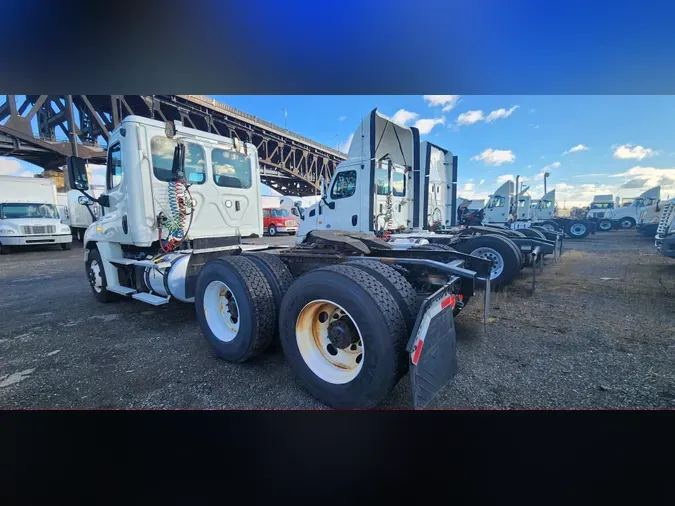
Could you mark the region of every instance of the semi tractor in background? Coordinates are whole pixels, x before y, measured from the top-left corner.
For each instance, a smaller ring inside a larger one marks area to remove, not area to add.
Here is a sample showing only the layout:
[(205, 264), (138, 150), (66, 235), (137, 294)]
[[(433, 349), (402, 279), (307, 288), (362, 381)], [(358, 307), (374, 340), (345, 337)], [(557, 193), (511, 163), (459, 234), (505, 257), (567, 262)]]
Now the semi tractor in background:
[[(61, 222), (69, 226), (74, 240), (82, 242), (84, 234), (89, 225), (97, 220), (100, 211), (99, 206), (96, 206), (94, 201), (90, 201), (87, 206), (81, 203), (82, 194), (76, 190), (71, 190), (66, 193), (58, 193), (59, 206), (58, 206)], [(89, 191), (91, 195), (97, 198), (103, 193), (104, 187), (91, 186)]]
[(71, 230), (68, 225), (62, 223), (58, 208), (58, 203), (56, 184), (53, 180), (44, 178), (31, 178), (12, 176), (0, 176), (0, 253), (9, 254), (15, 246), (59, 245), (63, 249), (72, 249), (72, 239)]
[[(84, 160), (72, 156), (67, 160), (71, 187), (84, 193), (82, 198), (95, 200), (105, 212), (84, 233), (84, 264), (93, 295), (99, 302), (110, 302), (119, 297), (129, 297), (151, 305), (164, 305), (172, 299), (194, 304), (200, 329), (216, 355), (231, 362), (243, 362), (265, 351), (277, 338), (300, 383), (325, 404), (335, 407), (372, 407), (378, 405), (408, 371), (410, 375), (414, 407), (425, 407), (457, 371), (454, 317), (475, 295), (479, 280), (483, 279), (486, 323), (488, 316), (492, 261), (448, 247), (433, 247), (430, 241), (391, 242), (375, 236), (378, 195), (374, 190), (378, 162), (387, 159), (404, 168), (407, 202), (400, 212), (418, 224), (431, 206), (413, 196), (425, 186), (411, 172), (415, 148), (413, 132), (372, 111), (360, 124), (346, 160), (339, 165), (329, 184), (323, 181), (320, 201), (303, 210), (297, 246), (288, 248), (246, 243), (246, 238), (263, 235), (263, 220), (256, 146), (206, 132), (135, 116), (126, 116), (111, 133), (108, 151), (108, 188), (97, 198), (89, 194)], [(497, 238), (497, 243), (509, 249), (508, 258), (520, 259), (516, 250)]]
[(640, 213), (644, 207), (651, 206), (657, 203), (660, 199), (660, 185), (646, 191), (631, 201), (629, 205), (619, 207), (609, 210), (605, 214), (604, 219), (610, 221), (612, 228), (621, 229), (631, 229), (637, 224)]
[(675, 198), (662, 204), (661, 215), (658, 224), (655, 239), (655, 244), (657, 251), (663, 255), (671, 258), (675, 258)]

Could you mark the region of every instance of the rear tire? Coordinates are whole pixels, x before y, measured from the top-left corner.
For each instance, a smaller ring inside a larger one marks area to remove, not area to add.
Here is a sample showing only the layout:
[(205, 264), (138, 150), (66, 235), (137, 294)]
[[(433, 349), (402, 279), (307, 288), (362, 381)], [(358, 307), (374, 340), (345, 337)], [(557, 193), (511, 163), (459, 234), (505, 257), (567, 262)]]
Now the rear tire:
[(260, 268), (251, 260), (241, 255), (212, 260), (206, 263), (199, 273), (196, 283), (195, 300), (196, 316), (201, 329), (212, 349), (218, 357), (231, 362), (243, 362), (265, 351), (272, 341), (276, 325), (276, 313), (273, 293), (269, 283)]
[(395, 269), (379, 261), (369, 260), (357, 260), (351, 261), (344, 265), (356, 267), (372, 275), (386, 287), (396, 302), (406, 322), (408, 333), (411, 335), (420, 305), (417, 299), (417, 295), (414, 289), (402, 274)]
[[(405, 320), (390, 290), (375, 277), (361, 268), (342, 264), (313, 270), (299, 278), (292, 284), (283, 300), (280, 317), (280, 339), (286, 357), (301, 384), (315, 397), (323, 403), (334, 408), (370, 408), (379, 405), (407, 371), (408, 355), (405, 349), (408, 337)], [(327, 333), (315, 329), (333, 325), (331, 335), (340, 337), (337, 349), (332, 342), (327, 343)], [(335, 365), (331, 360), (344, 360), (342, 367)]]
[[(497, 289), (511, 282), (519, 272), (522, 264), (517, 250), (511, 241), (498, 235), (488, 234), (476, 236), (461, 244), (462, 251), (469, 254), (472, 254), (493, 260), (493, 267), (491, 271), (491, 287)], [(485, 286), (485, 279), (477, 278), (477, 286)]]
[(254, 262), (264, 275), (268, 282), (272, 292), (276, 310), (275, 315), (275, 338), (278, 338), (278, 327), (277, 322), (282, 301), (285, 294), (293, 281), (293, 277), (285, 264), (278, 256), (273, 254), (256, 252), (257, 253), (247, 253), (243, 256)]
[(556, 222), (548, 220), (542, 222), (539, 226), (541, 226), (541, 228), (550, 232), (555, 232), (560, 231), (560, 227), (559, 226)]
[(570, 238), (577, 239), (582, 239), (588, 236), (591, 230), (589, 225), (586, 222), (578, 220), (574, 220), (569, 223), (566, 231)]

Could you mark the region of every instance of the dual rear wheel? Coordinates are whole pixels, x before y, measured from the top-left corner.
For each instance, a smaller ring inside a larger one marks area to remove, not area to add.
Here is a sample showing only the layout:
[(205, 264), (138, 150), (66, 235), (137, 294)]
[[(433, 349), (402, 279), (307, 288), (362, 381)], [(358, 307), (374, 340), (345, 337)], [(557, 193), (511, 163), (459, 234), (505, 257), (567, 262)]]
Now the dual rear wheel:
[(312, 270), (294, 281), (285, 264), (275, 255), (264, 253), (252, 253), (212, 260), (202, 268), (196, 282), (195, 306), (198, 321), (203, 333), (217, 356), (232, 362), (246, 361), (261, 353), (278, 339), (285, 355), (301, 384), (320, 401), (332, 407), (372, 407), (382, 402), (407, 370), (408, 358), (405, 348), (419, 307), (414, 289), (402, 275), (393, 268), (376, 261), (358, 260)]

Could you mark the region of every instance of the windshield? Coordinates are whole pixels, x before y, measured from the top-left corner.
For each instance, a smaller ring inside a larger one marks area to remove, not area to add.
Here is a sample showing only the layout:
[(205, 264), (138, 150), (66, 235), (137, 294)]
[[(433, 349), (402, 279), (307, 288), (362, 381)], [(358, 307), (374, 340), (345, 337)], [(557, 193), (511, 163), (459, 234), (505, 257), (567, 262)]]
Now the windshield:
[(271, 216), (277, 218), (282, 218), (287, 217), (290, 215), (288, 210), (286, 209), (274, 209), (272, 210), (271, 211)]
[(609, 209), (613, 208), (613, 203), (592, 203), (591, 205), (591, 209)]
[(27, 203), (8, 203), (0, 205), (0, 219), (33, 218), (59, 219), (59, 214), (55, 206), (51, 204)]
[(632, 207), (641, 207), (643, 204), (644, 200), (643, 198), (639, 198), (635, 200), (629, 205)]

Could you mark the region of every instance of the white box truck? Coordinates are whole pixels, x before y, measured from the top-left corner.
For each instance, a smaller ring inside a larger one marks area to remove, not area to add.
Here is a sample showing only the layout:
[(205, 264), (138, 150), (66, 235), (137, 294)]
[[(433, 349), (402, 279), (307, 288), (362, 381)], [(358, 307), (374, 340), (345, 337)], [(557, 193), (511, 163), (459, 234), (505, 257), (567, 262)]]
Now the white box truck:
[(10, 253), (13, 246), (24, 246), (58, 244), (64, 249), (70, 249), (72, 245), (72, 237), (70, 227), (62, 223), (57, 207), (58, 203), (55, 183), (52, 179), (31, 178), (12, 176), (0, 176), (0, 253), (5, 254)]

